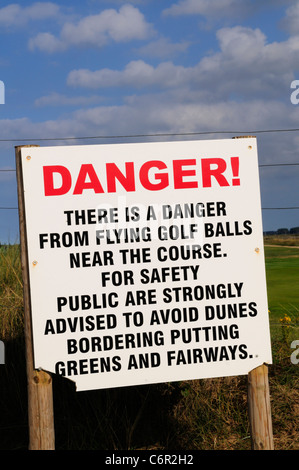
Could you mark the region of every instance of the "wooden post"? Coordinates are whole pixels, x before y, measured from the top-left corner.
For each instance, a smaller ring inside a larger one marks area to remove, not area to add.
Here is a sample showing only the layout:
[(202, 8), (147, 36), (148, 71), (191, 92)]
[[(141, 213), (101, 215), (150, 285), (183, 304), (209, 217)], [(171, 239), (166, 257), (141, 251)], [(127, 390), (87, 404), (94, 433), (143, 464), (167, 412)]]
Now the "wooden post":
[(264, 364), (249, 372), (248, 377), (248, 403), (251, 434), (252, 450), (274, 450), (270, 398), (268, 376), (268, 367)]
[[(248, 406), (251, 434), (252, 450), (273, 450), (274, 448), (271, 411), (268, 375), (268, 367), (264, 364), (249, 372), (248, 377)], [(256, 136), (244, 135), (232, 137), (234, 139), (251, 138), (256, 138)]]
[(21, 156), (21, 148), (28, 147), (38, 147), (31, 145), (26, 146), (19, 146), (15, 148), (17, 181), (18, 185), (19, 227), (20, 235), (22, 275), (23, 281), (24, 311), (25, 347), (27, 378), (28, 400), (29, 449), (30, 450), (55, 450), (55, 443), (52, 385), (52, 379), (51, 375), (44, 371), (34, 369), (31, 312), (29, 277), (29, 269), (27, 247), (26, 222), (25, 213)]

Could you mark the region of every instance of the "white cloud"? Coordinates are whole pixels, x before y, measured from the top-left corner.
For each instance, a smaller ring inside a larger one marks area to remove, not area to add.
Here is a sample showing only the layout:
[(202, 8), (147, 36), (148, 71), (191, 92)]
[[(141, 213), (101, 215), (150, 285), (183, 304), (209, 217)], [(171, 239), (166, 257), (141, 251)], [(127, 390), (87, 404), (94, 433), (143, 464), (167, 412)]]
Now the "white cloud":
[(39, 33), (36, 37), (29, 40), (29, 49), (33, 50), (35, 49), (39, 49), (48, 53), (52, 53), (58, 50), (65, 50), (66, 46), (61, 40), (56, 38), (53, 34), (49, 33), (45, 32), (47, 33)]
[(58, 15), (60, 8), (57, 4), (50, 2), (36, 2), (31, 5), (24, 7), (16, 3), (7, 5), (7, 6), (0, 8), (0, 25), (4, 27), (18, 26), (27, 24), (29, 21), (36, 20), (42, 20), (55, 17)]
[(138, 53), (144, 56), (147, 56), (161, 58), (171, 57), (178, 54), (186, 51), (190, 45), (190, 42), (184, 41), (176, 43), (172, 43), (168, 38), (163, 37), (151, 42), (144, 46), (138, 49)]
[(286, 15), (282, 22), (284, 28), (288, 30), (291, 34), (298, 35), (299, 33), (299, 1), (293, 2), (294, 4), (289, 7), (286, 11)]
[[(212, 131), (252, 131), (260, 129), (290, 128), (298, 125), (298, 109), (289, 105), (280, 103), (274, 100), (268, 100), (266, 105), (263, 99), (244, 102), (222, 101), (211, 103), (203, 103), (199, 101), (187, 102), (180, 102), (175, 99), (176, 94), (165, 93), (161, 95), (139, 96), (132, 97), (128, 102), (118, 106), (99, 106), (88, 109), (82, 109), (70, 114), (66, 117), (40, 122), (35, 122), (29, 119), (10, 119), (0, 120), (0, 124), (3, 138), (20, 138), (18, 145), (23, 145), (22, 138), (31, 139), (33, 144), (35, 138), (56, 138), (90, 136), (145, 134), (162, 133), (174, 133)], [(287, 148), (291, 151), (295, 149), (294, 157), (298, 153), (293, 144), (292, 135), (279, 134), (279, 141), (284, 138), (288, 141)], [(277, 154), (269, 154), (269, 158), (281, 160), (281, 155), (279, 151)], [(59, 141), (51, 144), (55, 145), (71, 143)], [(290, 154), (287, 160), (291, 161), (292, 155)], [(205, 138), (213, 138), (213, 135), (209, 135)]]
[(207, 86), (218, 85), (220, 91), (242, 92), (245, 96), (261, 93), (265, 97), (270, 95), (281, 96), (284, 92), (284, 87), (290, 85), (294, 72), (299, 66), (299, 38), (294, 37), (282, 42), (267, 43), (265, 35), (258, 29), (237, 26), (233, 28), (224, 28), (218, 31), (217, 35), (220, 47), (220, 52), (205, 58), (200, 62), (198, 70), (200, 83)]
[(228, 14), (228, 12), (235, 8), (239, 8), (240, 0), (212, 0), (214, 1), (206, 0), (181, 0), (163, 11), (164, 15), (178, 16), (179, 15), (194, 15), (192, 14), (207, 16), (213, 16), (217, 14), (222, 13)]
[(101, 47), (110, 41), (119, 42), (127, 42), (135, 39), (142, 40), (149, 38), (153, 33), (152, 25), (146, 22), (143, 14), (136, 8), (131, 5), (123, 5), (118, 11), (114, 9), (107, 9), (96, 15), (90, 15), (83, 18), (76, 23), (65, 23), (58, 38), (50, 33), (40, 33), (29, 41), (29, 47), (31, 50), (38, 49), (48, 52), (61, 51), (73, 46), (86, 46)]
[(292, 127), (297, 124), (298, 118), (297, 110), (288, 105), (284, 105), (274, 100), (268, 101), (266, 107), (263, 99), (239, 103), (231, 101), (220, 101), (216, 103), (206, 103), (196, 102), (182, 103), (175, 101), (173, 94), (163, 94), (163, 96), (157, 95), (134, 97), (127, 103), (117, 106), (101, 106), (79, 110), (71, 114), (66, 118), (59, 118), (55, 120), (36, 123), (28, 119), (18, 120), (1, 120), (0, 123), (3, 134), (7, 136), (20, 137), (20, 146), (22, 143), (21, 138), (55, 138), (104, 135), (127, 135), (140, 133), (147, 134), (158, 132), (171, 132), (226, 131), (246, 131), (270, 128)]
[(181, 66), (176, 66), (169, 62), (165, 62), (160, 64), (155, 68), (141, 60), (131, 61), (122, 71), (107, 69), (103, 69), (96, 71), (92, 71), (85, 69), (74, 70), (69, 73), (67, 80), (68, 85), (73, 86), (77, 86), (89, 88), (114, 87), (133, 86), (131, 87), (142, 88), (150, 86), (156, 86), (168, 88), (182, 84), (188, 80), (189, 70)]
[(79, 106), (94, 105), (102, 101), (103, 101), (103, 97), (99, 96), (66, 96), (60, 93), (52, 92), (51, 94), (41, 97), (35, 100), (34, 104), (38, 107), (51, 106)]
[(289, 92), (290, 81), (294, 78), (294, 70), (299, 69), (299, 37), (294, 37), (282, 42), (267, 43), (266, 37), (260, 30), (237, 26), (237, 27), (220, 29), (217, 33), (219, 44), (219, 51), (203, 58), (199, 63), (191, 67), (175, 65), (171, 62), (161, 62), (156, 68), (142, 60), (129, 62), (123, 70), (102, 69), (93, 71), (86, 69), (73, 70), (68, 74), (67, 82), (69, 86), (90, 88), (92, 89), (108, 87), (132, 87), (148, 89), (152, 87), (160, 89), (177, 89), (180, 96), (184, 93), (191, 95), (196, 92), (201, 94), (201, 100), (206, 94), (206, 99), (228, 99), (233, 95), (245, 98), (249, 96), (262, 97), (280, 97)]

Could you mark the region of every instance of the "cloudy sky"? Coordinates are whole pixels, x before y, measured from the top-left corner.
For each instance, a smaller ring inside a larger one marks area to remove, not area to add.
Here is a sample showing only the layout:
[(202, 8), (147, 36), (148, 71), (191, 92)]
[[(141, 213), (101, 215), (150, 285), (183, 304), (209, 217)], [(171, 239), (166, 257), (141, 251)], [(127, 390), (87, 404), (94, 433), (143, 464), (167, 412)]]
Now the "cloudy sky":
[[(24, 144), (57, 145), (155, 141), (226, 138), (241, 134), (257, 135), (258, 142), (264, 230), (299, 226), (299, 209), (269, 210), (276, 207), (299, 207), (299, 165), (299, 129), (299, 94), (291, 85), (294, 80), (299, 80), (299, 1), (274, 0), (136, 0), (129, 2), (117, 0), (78, 0), (59, 2), (37, 2), (26, 0), (14, 3), (3, 0), (0, 5), (0, 78), (5, 86), (5, 103), (0, 105), (0, 170), (15, 169), (14, 146)], [(17, 207), (15, 172), (0, 171), (0, 208)], [(15, 242), (18, 236), (18, 217), (16, 209), (0, 209), (0, 241)], [(65, 138), (96, 137), (100, 139), (61, 140)], [(117, 139), (110, 136), (124, 136)]]

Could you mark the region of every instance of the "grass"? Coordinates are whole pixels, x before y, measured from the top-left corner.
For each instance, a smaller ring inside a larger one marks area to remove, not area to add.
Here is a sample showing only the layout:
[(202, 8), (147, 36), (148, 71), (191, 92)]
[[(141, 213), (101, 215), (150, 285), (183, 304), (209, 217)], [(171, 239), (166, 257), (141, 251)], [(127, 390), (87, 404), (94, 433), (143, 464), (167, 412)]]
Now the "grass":
[(296, 339), (296, 333), (298, 337), (299, 302), (299, 248), (275, 247), (265, 246), (266, 269), (267, 283), (268, 299), (272, 337), (276, 338), (281, 327), (280, 320), (286, 313), (292, 320), (291, 330), (293, 339)]
[(287, 246), (295, 246), (299, 247), (299, 235), (294, 235), (287, 234), (283, 235), (269, 235), (264, 237), (264, 244), (266, 245), (270, 245), (274, 246), (277, 245), (286, 247)]
[(9, 246), (1, 247), (0, 252), (0, 326), (0, 336), (2, 340), (11, 340), (19, 336), (23, 328), (23, 295), (21, 273), (21, 265), (19, 248), (18, 244)]
[[(251, 446), (249, 423), (247, 412), (247, 377), (243, 376), (170, 383), (76, 393), (72, 382), (53, 375), (53, 389), (56, 449), (61, 450), (119, 450), (123, 449), (180, 450), (248, 450)], [(291, 363), (290, 337), (298, 338), (298, 302), (299, 248), (270, 247), (266, 248), (266, 263), (273, 355), (273, 364), (269, 368), (269, 375), (274, 441), (276, 450), (299, 450), (297, 422), (298, 424), (299, 406), (298, 376), (299, 366)], [(14, 245), (0, 248), (0, 334), (5, 343), (5, 366), (0, 366), (0, 450), (26, 450), (28, 446), (28, 430), (25, 363), (24, 354), (22, 288), (19, 246)], [(287, 313), (292, 321), (284, 325), (279, 321)]]

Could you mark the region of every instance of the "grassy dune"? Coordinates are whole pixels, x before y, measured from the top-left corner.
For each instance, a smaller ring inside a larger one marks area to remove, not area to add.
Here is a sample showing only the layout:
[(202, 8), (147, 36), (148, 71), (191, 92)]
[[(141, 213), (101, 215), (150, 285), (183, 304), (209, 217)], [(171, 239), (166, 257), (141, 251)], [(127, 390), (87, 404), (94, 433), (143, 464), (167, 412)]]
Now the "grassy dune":
[[(108, 450), (126, 449), (177, 450), (246, 450), (251, 448), (249, 425), (247, 411), (247, 377), (244, 376), (173, 383), (76, 393), (72, 382), (53, 375), (53, 387), (56, 449), (79, 450), (89, 449)], [(269, 368), (269, 376), (275, 449), (299, 449), (298, 436), (299, 395), (298, 386), (299, 365), (291, 363), (290, 337), (299, 339), (298, 328), (299, 298), (298, 294), (299, 250), (281, 247), (266, 247), (266, 263), (274, 362)], [(24, 348), (22, 286), (19, 247), (14, 245), (0, 248), (0, 335), (5, 344), (5, 365), (0, 366), (0, 450), (26, 450), (28, 446), (26, 379)], [(279, 319), (287, 312), (291, 321), (284, 325)]]

